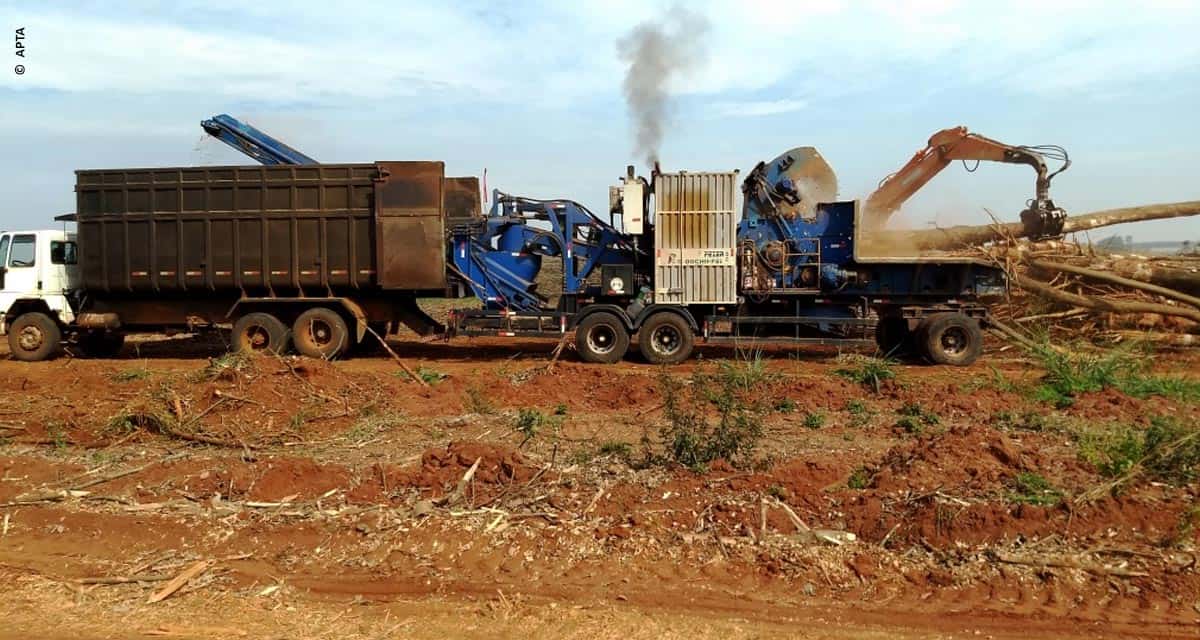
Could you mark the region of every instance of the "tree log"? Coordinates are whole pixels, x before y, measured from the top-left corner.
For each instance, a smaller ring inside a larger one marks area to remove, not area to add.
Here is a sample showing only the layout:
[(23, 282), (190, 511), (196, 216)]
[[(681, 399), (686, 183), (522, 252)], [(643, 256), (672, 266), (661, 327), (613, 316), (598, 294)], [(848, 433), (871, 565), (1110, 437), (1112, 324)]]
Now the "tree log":
[(1138, 290), (1144, 291), (1185, 303), (1200, 309), (1200, 298), (1189, 295), (1168, 288), (1123, 277), (1106, 272), (1093, 269), (1039, 259), (1030, 259), (1027, 264), (1040, 269), (1070, 273), (1092, 279), (1119, 285)]
[[(971, 226), (965, 225), (930, 230), (904, 231), (887, 230), (872, 233), (864, 237), (864, 250), (891, 255), (907, 251), (936, 250), (952, 250), (1012, 238), (1022, 238), (1028, 236), (1022, 223), (1001, 223), (999, 224)], [(1151, 220), (1200, 215), (1200, 201), (1188, 201), (1104, 210), (1083, 215), (1069, 217), (1065, 220), (1063, 234), (1079, 232), (1112, 225)]]
[(1200, 269), (1192, 270), (1157, 266), (1145, 260), (1122, 259), (1114, 261), (1109, 265), (1112, 271), (1127, 278), (1171, 288), (1191, 294), (1200, 295)]
[(1179, 316), (1200, 322), (1200, 310), (1163, 304), (1112, 300), (1079, 295), (1060, 290), (1047, 283), (1014, 273), (1010, 275), (1010, 281), (1021, 288), (1038, 295), (1074, 306), (1121, 314), (1144, 313), (1152, 313), (1168, 316)]

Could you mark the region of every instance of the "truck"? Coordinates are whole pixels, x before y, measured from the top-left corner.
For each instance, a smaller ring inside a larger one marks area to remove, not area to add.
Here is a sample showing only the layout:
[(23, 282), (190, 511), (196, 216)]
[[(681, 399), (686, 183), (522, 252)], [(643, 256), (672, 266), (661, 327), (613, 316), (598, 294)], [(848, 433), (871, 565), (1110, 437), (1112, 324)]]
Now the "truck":
[(313, 357), (336, 358), (403, 323), (424, 336), (443, 328), (416, 305), (417, 296), (462, 296), (466, 289), (447, 275), (445, 229), (480, 215), (478, 181), (474, 178), (445, 178), (443, 162), (408, 161), (350, 164), (227, 166), (92, 170), (76, 171), (76, 212), (57, 219), (78, 229), (0, 233), (0, 332), (6, 333), (14, 358), (39, 361), (55, 354), (66, 341), (85, 355), (104, 357), (120, 351), (126, 332), (190, 331), (232, 325), (231, 344), (235, 350), (295, 351)]
[[(988, 302), (1007, 291), (1004, 270), (972, 256), (872, 256), (859, 252), (862, 211), (857, 201), (824, 201), (833, 175), (814, 148), (797, 148), (755, 168), (739, 187), (744, 197), (740, 216), (735, 204), (739, 172), (654, 172), (650, 178), (635, 177), (631, 168), (611, 193), (611, 222), (605, 222), (575, 201), (528, 199), (497, 192), (487, 218), (452, 229), (453, 265), (483, 306), (452, 311), (446, 330), (451, 336), (560, 336), (574, 331), (574, 346), (584, 362), (609, 363), (620, 361), (634, 346), (646, 362), (672, 365), (688, 358), (696, 344), (834, 343), (875, 341), (882, 352), (897, 356), (911, 353), (937, 364), (968, 365), (979, 357)], [(562, 289), (553, 306), (536, 289), (538, 271), (546, 259), (562, 259)], [(621, 230), (612, 222), (622, 217)]]

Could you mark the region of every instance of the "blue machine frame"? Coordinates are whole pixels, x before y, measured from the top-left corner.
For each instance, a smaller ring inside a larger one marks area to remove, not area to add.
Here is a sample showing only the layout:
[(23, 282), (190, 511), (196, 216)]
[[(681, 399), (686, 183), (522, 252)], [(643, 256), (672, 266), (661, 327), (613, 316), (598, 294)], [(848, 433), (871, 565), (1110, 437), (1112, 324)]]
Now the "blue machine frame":
[(202, 128), (209, 134), (250, 157), (265, 165), (298, 165), (319, 164), (317, 160), (310, 157), (254, 127), (225, 114), (220, 114), (201, 122)]
[[(636, 243), (633, 238), (601, 220), (579, 203), (566, 199), (538, 200), (510, 195), (496, 190), (493, 194), (493, 205), (483, 223), (458, 227), (452, 231), (453, 263), (486, 309), (537, 312), (547, 300), (537, 293), (535, 279), (540, 270), (542, 257), (563, 257), (562, 295), (586, 294), (588, 278), (599, 265), (633, 265), (637, 255)], [(536, 221), (549, 223), (549, 229), (530, 225)]]

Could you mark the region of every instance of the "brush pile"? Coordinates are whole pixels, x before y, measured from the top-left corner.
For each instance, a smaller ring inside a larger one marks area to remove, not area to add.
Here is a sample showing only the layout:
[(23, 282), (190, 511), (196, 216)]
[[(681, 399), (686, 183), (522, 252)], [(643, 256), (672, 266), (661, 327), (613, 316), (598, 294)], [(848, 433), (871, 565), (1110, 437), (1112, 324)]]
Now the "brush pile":
[(1200, 255), (1143, 255), (1107, 253), (1090, 245), (1061, 241), (1033, 243), (1017, 241), (987, 248), (989, 254), (1005, 262), (1013, 288), (1009, 302), (994, 309), (1001, 322), (1028, 328), (1042, 326), (1053, 332), (1069, 333), (1112, 342), (1135, 340), (1167, 346), (1200, 346)]

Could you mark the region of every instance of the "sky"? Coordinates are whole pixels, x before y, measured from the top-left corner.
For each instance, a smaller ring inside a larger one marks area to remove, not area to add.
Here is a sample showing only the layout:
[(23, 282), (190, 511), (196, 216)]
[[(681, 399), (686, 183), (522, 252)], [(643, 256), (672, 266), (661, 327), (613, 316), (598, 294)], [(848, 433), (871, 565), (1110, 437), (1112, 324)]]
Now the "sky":
[[(621, 88), (625, 68), (615, 44), (640, 22), (671, 21), (681, 5), (645, 1), (510, 2), (300, 1), (55, 2), (0, 0), (0, 28), (12, 39), (0, 80), (0, 228), (46, 228), (54, 215), (74, 210), (74, 169), (252, 163), (247, 157), (202, 134), (200, 120), (228, 112), (322, 161), (444, 160), (448, 175), (487, 175), (489, 187), (537, 198), (575, 198), (599, 213), (607, 209), (607, 189), (638, 156)], [(669, 122), (660, 152), (664, 170), (743, 171), (794, 146), (815, 145), (838, 173), (841, 199), (863, 198), (940, 129), (958, 125), (1011, 144), (1058, 144), (1068, 149), (1074, 165), (1054, 181), (1052, 194), (1057, 204), (1075, 215), (1120, 206), (1200, 199), (1200, 121), (1200, 2), (1036, 2), (822, 0), (712, 2), (693, 0), (685, 6), (709, 22), (698, 34), (702, 59), (670, 82)], [(991, 164), (969, 174), (956, 162), (906, 204), (898, 222), (911, 227), (987, 223), (989, 213), (1013, 221), (1033, 193), (1033, 173), (1027, 166)], [(1113, 232), (1132, 234), (1140, 241), (1200, 239), (1200, 217), (1152, 222), (1095, 232), (1094, 241)], [(24, 29), (24, 58), (14, 56), (17, 28)]]

